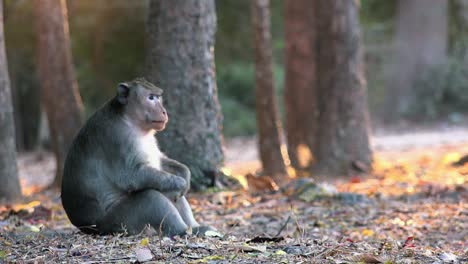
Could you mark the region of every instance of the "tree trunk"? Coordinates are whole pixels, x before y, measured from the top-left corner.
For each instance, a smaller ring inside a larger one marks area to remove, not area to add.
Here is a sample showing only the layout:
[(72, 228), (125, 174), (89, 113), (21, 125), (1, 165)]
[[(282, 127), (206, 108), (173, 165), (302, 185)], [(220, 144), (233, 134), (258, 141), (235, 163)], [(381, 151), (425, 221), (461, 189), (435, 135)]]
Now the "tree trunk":
[(4, 200), (10, 201), (19, 198), (21, 195), (21, 191), (18, 177), (16, 156), (14, 122), (13, 114), (12, 97), (10, 87), (4, 38), (3, 15), (3, 1), (0, 1), (0, 183), (0, 202)]
[[(457, 0), (450, 2), (448, 14), (451, 14), (451, 18), (448, 23), (452, 23), (456, 24), (455, 30), (451, 30), (449, 39), (450, 45), (449, 49), (450, 53), (456, 56), (463, 61), (463, 63), (468, 67), (468, 0)], [(455, 27), (452, 24), (451, 27)], [(464, 56), (461, 59), (460, 56)]]
[(41, 97), (48, 119), (51, 134), (52, 146), (56, 157), (57, 165), (56, 177), (52, 185), (55, 188), (59, 188), (61, 184), (63, 165), (69, 147), (71, 143), (82, 124), (82, 115), (83, 109), (74, 72), (70, 47), (69, 31), (66, 2), (65, 0), (34, 0), (34, 6), (37, 22), (39, 65), (38, 64), (41, 86)]
[(324, 172), (328, 174), (337, 175), (349, 174), (354, 166), (358, 169), (366, 169), (370, 167), (372, 157), (369, 143), (368, 130), (369, 122), (362, 53), (360, 39), (360, 31), (358, 17), (358, 6), (357, 1), (351, 0), (336, 1), (324, 0), (318, 0), (317, 24), (318, 49), (317, 53), (318, 77), (318, 91), (317, 100), (320, 111), (315, 127), (317, 128), (315, 148), (313, 152), (316, 163), (313, 167), (313, 171)]
[(277, 182), (283, 182), (285, 178), (286, 172), (285, 163), (281, 151), (281, 126), (277, 110), (274, 85), (273, 72), (272, 46), (270, 21), (269, 0), (255, 0), (251, 2), (252, 6), (252, 17), (254, 29), (255, 40), (256, 90), (256, 105), (259, 153), (263, 168), (264, 174), (271, 176)]
[(395, 60), (392, 66), (390, 80), (386, 89), (385, 103), (386, 119), (391, 121), (396, 119), (402, 114), (406, 114), (416, 99), (413, 87), (414, 81), (421, 77), (429, 69), (434, 66), (445, 62), (447, 51), (448, 29), (448, 0), (399, 0), (396, 21), (395, 46), (394, 56)]
[[(17, 150), (20, 152), (24, 150), (32, 150), (38, 146), (38, 133), (40, 110), (39, 87), (37, 78), (35, 73), (34, 46), (35, 32), (30, 26), (33, 24), (30, 20), (32, 12), (31, 8), (31, 3), (18, 1), (4, 1), (5, 4), (4, 9), (5, 15), (11, 14), (9, 17), (4, 19), (5, 37), (6, 47), (11, 43), (11, 48), (7, 49), (8, 67), (10, 79), (10, 85), (13, 99), (16, 139)], [(19, 46), (13, 46), (20, 44)]]
[(292, 166), (296, 169), (302, 169), (309, 165), (310, 160), (305, 160), (304, 157), (308, 152), (303, 151), (308, 149), (310, 154), (314, 144), (315, 124), (314, 120), (318, 113), (316, 99), (317, 80), (316, 71), (316, 31), (310, 28), (317, 23), (316, 22), (314, 1), (306, 0), (285, 0), (285, 91), (284, 95), (285, 107), (285, 127), (289, 158)]
[(181, 161), (191, 169), (192, 175), (192, 187), (197, 190), (215, 184), (215, 179), (223, 160), (221, 125), (222, 118), (217, 97), (217, 92), (214, 62), (214, 40), (216, 28), (216, 21), (215, 4), (213, 0), (151, 0), (149, 16), (147, 28), (148, 40), (146, 77), (164, 90), (164, 100), (170, 120), (166, 130), (157, 135), (162, 149), (169, 157)]

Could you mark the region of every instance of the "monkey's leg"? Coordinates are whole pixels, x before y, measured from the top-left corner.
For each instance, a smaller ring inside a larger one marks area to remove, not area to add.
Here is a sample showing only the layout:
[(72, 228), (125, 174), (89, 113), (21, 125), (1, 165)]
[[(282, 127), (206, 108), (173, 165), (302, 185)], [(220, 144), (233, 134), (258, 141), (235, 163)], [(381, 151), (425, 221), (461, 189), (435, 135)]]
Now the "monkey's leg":
[(187, 225), (192, 227), (196, 227), (200, 226), (198, 222), (194, 218), (192, 210), (185, 196), (183, 196), (178, 199), (177, 200), (174, 204), (182, 218)]
[(191, 227), (192, 227), (192, 234), (197, 235), (204, 235), (206, 231), (210, 230), (215, 231), (216, 229), (210, 226), (201, 226), (194, 218), (192, 210), (185, 196), (182, 196), (174, 203), (184, 221)]
[(136, 234), (142, 231), (145, 226), (149, 224), (158, 231), (162, 231), (163, 234), (169, 236), (184, 235), (188, 227), (181, 216), (173, 203), (162, 194), (155, 190), (145, 190), (132, 195), (113, 208), (107, 214), (97, 225), (100, 232), (105, 233), (115, 233), (125, 231), (129, 234)]

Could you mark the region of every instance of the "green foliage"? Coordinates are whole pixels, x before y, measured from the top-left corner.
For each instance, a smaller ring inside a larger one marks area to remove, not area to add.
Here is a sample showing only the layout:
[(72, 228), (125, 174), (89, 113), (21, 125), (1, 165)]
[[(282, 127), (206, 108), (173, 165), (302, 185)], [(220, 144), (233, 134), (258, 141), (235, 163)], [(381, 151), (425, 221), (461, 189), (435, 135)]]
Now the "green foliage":
[(111, 2), (102, 1), (92, 2), (82, 1), (74, 3), (73, 14), (69, 19), (72, 44), (72, 50), (80, 91), (85, 105), (86, 115), (92, 113), (109, 98), (114, 95), (117, 83), (142, 75), (145, 60), (144, 53), (144, 42), (145, 16), (136, 14), (145, 14), (144, 10), (145, 6), (137, 3), (127, 3), (120, 0)]
[(224, 118), (223, 121), (223, 132), (226, 137), (245, 136), (254, 134), (256, 130), (255, 107), (255, 82), (254, 69), (253, 65), (245, 64), (231, 64), (224, 67), (218, 67), (217, 78), (220, 102)]
[[(219, 98), (224, 118), (223, 127), (223, 132), (226, 137), (244, 136), (254, 135), (256, 131), (255, 102), (255, 73), (254, 65), (250, 64), (236, 63), (217, 68), (217, 82), (219, 94)], [(282, 65), (274, 64), (274, 73), (277, 101), (280, 114), (284, 113), (284, 108), (282, 103), (284, 88), (284, 70)]]
[(384, 1), (378, 0), (361, 0), (360, 13), (360, 20), (363, 25), (378, 23), (383, 23), (391, 21), (394, 17), (397, 11), (397, 0), (388, 0)]
[(256, 128), (256, 124), (255, 113), (251, 109), (228, 97), (220, 96), (220, 101), (224, 118), (223, 121), (223, 132), (226, 137), (243, 136), (251, 135), (255, 134)]
[(414, 118), (419, 117), (433, 119), (440, 118), (455, 112), (468, 112), (468, 71), (467, 62), (463, 60), (464, 56), (450, 57), (446, 63), (435, 67), (427, 71), (415, 84), (413, 88), (416, 90), (416, 97), (408, 115)]
[(253, 64), (236, 63), (238, 64), (232, 64), (220, 67), (217, 68), (217, 80), (219, 93), (220, 97), (226, 97), (236, 101), (240, 104), (252, 109), (255, 108), (255, 70)]
[(468, 49), (468, 16), (464, 13), (466, 9), (462, 8), (461, 1), (453, 0), (449, 2), (449, 14), (450, 12), (449, 19), (449, 50), (451, 54), (456, 54), (464, 50)]

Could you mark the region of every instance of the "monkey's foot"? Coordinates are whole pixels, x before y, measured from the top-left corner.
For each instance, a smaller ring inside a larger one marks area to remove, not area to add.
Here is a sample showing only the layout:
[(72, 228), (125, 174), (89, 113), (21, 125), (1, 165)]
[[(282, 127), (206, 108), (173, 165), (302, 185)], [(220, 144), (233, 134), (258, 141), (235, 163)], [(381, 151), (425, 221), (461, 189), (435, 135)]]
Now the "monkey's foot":
[(206, 232), (211, 231), (218, 233), (216, 229), (210, 226), (200, 226), (196, 227), (192, 227), (192, 235), (199, 236), (207, 236)]

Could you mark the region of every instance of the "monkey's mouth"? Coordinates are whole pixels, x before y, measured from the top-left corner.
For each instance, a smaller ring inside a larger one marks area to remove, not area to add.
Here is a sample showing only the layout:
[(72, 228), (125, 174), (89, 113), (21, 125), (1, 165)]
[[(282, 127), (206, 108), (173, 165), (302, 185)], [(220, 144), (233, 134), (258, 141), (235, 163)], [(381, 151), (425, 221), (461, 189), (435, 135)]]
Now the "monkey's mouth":
[(160, 126), (164, 126), (166, 123), (166, 121), (157, 120), (153, 120), (150, 122), (154, 125)]

